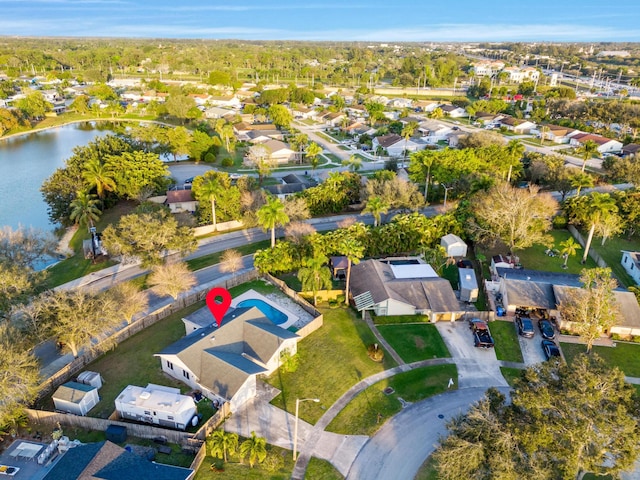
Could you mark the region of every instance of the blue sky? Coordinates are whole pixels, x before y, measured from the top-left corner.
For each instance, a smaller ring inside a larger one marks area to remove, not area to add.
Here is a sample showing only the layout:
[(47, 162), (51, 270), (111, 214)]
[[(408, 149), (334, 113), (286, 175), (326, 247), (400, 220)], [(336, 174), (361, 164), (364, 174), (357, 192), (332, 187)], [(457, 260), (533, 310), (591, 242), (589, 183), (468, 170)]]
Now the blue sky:
[(403, 41), (640, 41), (640, 0), (618, 0), (614, 2), (587, 0), (459, 0), (450, 2), (439, 0), (362, 0), (357, 2), (332, 0), (172, 0), (0, 0), (0, 35), (23, 36), (77, 36), (233, 39), (262, 40), (317, 40), (398, 42)]

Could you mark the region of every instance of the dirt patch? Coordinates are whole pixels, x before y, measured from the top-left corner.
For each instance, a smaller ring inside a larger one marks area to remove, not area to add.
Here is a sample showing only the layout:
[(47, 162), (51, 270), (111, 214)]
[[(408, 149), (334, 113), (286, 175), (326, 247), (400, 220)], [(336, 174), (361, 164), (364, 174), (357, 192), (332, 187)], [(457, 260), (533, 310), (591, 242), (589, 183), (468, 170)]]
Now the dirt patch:
[(425, 346), (425, 342), (423, 338), (415, 335), (414, 340), (416, 348), (420, 350), (424, 350)]

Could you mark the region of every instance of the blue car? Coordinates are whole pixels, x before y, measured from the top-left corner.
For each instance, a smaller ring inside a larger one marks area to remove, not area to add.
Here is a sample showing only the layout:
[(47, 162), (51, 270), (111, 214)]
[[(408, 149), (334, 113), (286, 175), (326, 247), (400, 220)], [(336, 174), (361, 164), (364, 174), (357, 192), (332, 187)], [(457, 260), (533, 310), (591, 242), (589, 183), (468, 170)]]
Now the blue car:
[(516, 324), (518, 328), (518, 333), (522, 336), (526, 338), (532, 338), (535, 333), (533, 323), (529, 317), (516, 317)]

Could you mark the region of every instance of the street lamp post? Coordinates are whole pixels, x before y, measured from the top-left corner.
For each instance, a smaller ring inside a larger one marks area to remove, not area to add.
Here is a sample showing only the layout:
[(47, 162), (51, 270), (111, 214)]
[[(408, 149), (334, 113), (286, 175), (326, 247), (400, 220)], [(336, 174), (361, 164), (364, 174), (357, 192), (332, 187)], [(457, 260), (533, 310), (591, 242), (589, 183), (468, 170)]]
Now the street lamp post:
[(297, 457), (297, 445), (298, 429), (298, 425), (299, 403), (306, 401), (312, 401), (317, 403), (321, 400), (318, 398), (310, 398), (300, 399), (296, 398), (295, 417), (294, 429), (293, 450), (293, 460), (296, 461)]

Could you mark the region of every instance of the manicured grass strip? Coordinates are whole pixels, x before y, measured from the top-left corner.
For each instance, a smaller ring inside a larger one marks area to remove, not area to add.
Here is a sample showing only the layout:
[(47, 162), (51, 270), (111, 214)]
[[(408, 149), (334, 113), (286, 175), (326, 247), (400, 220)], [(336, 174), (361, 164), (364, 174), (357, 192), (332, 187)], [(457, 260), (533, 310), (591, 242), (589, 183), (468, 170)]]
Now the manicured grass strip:
[(420, 468), (416, 475), (414, 480), (438, 480), (438, 474), (435, 461), (431, 455), (425, 461)]
[(331, 405), (354, 384), (365, 378), (394, 366), (394, 362), (387, 353), (382, 363), (373, 362), (367, 355), (367, 346), (375, 342), (375, 338), (366, 324), (350, 309), (342, 307), (336, 309), (324, 308), (320, 309), (324, 316), (324, 326), (298, 343), (299, 366), (295, 372), (282, 372), (278, 370), (265, 380), (282, 392), (272, 400), (272, 404), (291, 413), (295, 411), (296, 398), (320, 398), (320, 403), (304, 402), (300, 404), (300, 418), (313, 425)]
[(522, 374), (523, 370), (515, 368), (505, 367), (500, 367), (501, 372), (503, 376), (509, 385), (513, 388), (515, 380), (520, 378)]
[(103, 386), (100, 390), (100, 402), (90, 411), (89, 415), (101, 418), (107, 418), (114, 410), (114, 401), (118, 394), (128, 385), (146, 386), (149, 382), (179, 388), (184, 393), (190, 389), (185, 384), (171, 379), (162, 372), (159, 358), (152, 356), (159, 352), (185, 335), (185, 328), (181, 318), (204, 306), (205, 302), (199, 302), (173, 314), (140, 332), (121, 343), (114, 349), (87, 366), (87, 370), (94, 371), (100, 373), (104, 380)]
[(308, 465), (306, 472), (306, 478), (317, 480), (340, 480), (345, 478), (335, 469), (332, 464), (325, 460), (319, 459), (315, 457), (312, 457)]
[(437, 329), (434, 324), (413, 324), (411, 325), (389, 325), (379, 326), (378, 330), (405, 362), (412, 363), (417, 361), (435, 358), (446, 358), (450, 357), (448, 350)]
[(517, 362), (523, 362), (523, 358), (514, 323), (509, 321), (495, 320), (488, 325), (494, 339), (496, 356), (498, 360)]
[(372, 315), (372, 317), (374, 324), (379, 325), (404, 324), (423, 323), (430, 323), (430, 320), (428, 316), (420, 315), (412, 315), (380, 316)]
[[(402, 409), (398, 396), (408, 402), (416, 402), (446, 391), (449, 379), (457, 380), (457, 371), (456, 366), (447, 364), (420, 368), (399, 374), (379, 382), (367, 388), (352, 400), (329, 425), (327, 430), (341, 434), (358, 435), (372, 435), (390, 418)], [(387, 395), (383, 392), (388, 387), (394, 388), (395, 393)]]
[[(593, 346), (592, 352), (597, 354), (605, 360), (608, 365), (618, 367), (624, 372), (626, 376), (635, 377), (640, 377), (640, 345), (628, 343), (616, 342), (616, 347)], [(565, 343), (561, 343), (562, 352), (570, 365), (578, 354), (586, 353), (586, 345), (582, 344)]]
[[(190, 270), (195, 271), (219, 263), (224, 252), (217, 252), (189, 260), (186, 262), (190, 269)], [(235, 249), (243, 256), (255, 253), (257, 250), (267, 248), (271, 245), (269, 239), (251, 244), (244, 245)]]

